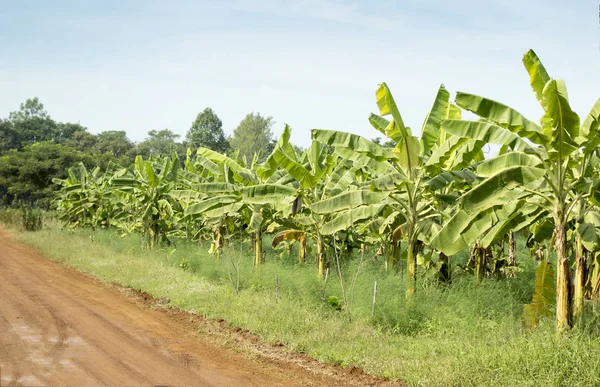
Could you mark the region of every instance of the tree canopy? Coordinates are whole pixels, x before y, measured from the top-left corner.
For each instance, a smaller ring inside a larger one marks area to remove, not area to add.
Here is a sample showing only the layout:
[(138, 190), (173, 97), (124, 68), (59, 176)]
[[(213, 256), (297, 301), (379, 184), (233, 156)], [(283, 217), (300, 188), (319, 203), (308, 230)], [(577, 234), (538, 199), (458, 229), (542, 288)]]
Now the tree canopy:
[(250, 113), (243, 119), (234, 131), (231, 142), (232, 148), (239, 152), (240, 157), (250, 162), (255, 153), (262, 152), (262, 161), (273, 148), (274, 144), (272, 144), (273, 136), (271, 129), (274, 123), (272, 117), (264, 117), (257, 113)]
[(225, 136), (222, 126), (222, 122), (215, 112), (208, 106), (204, 111), (198, 114), (186, 135), (186, 139), (188, 147), (195, 148), (203, 147), (222, 153), (226, 153), (229, 149), (229, 143)]

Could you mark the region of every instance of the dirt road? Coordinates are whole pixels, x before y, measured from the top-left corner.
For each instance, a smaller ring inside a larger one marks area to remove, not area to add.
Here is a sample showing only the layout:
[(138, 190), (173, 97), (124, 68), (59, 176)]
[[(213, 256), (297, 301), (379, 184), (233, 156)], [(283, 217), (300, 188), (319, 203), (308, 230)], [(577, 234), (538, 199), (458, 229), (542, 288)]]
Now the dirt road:
[(340, 380), (252, 360), (213, 344), (203, 342), (193, 335), (195, 329), (159, 310), (153, 310), (131, 301), (127, 296), (71, 269), (64, 267), (41, 256), (32, 249), (11, 241), (6, 232), (0, 229), (0, 386), (22, 385), (33, 386), (197, 386), (339, 385), (344, 383)]

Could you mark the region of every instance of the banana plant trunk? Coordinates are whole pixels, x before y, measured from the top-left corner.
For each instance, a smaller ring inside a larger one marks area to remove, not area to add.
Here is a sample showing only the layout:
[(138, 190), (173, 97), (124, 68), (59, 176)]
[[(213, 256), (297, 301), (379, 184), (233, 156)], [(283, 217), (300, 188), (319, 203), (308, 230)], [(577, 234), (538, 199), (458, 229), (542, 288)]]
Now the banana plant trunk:
[(514, 267), (517, 266), (516, 255), (516, 242), (514, 234), (515, 233), (511, 231), (509, 234), (509, 245), (508, 262), (508, 266)]
[(259, 267), (262, 263), (263, 259), (262, 235), (261, 230), (256, 230), (254, 236), (254, 265), (255, 267)]
[(416, 268), (417, 264), (417, 256), (416, 252), (417, 246), (416, 240), (415, 240), (413, 235), (410, 235), (408, 240), (407, 251), (407, 271), (406, 294), (406, 299), (409, 301), (413, 299), (416, 290), (417, 272)]
[(325, 263), (324, 242), (323, 237), (322, 235), (318, 235), (317, 240), (317, 266), (318, 276), (321, 277), (324, 275), (325, 271)]
[(298, 259), (300, 264), (304, 264), (306, 259), (306, 238), (302, 238), (299, 242), (299, 250)]
[(486, 254), (485, 249), (481, 247), (479, 241), (477, 241), (474, 246), (472, 252), (472, 259), (474, 259), (475, 265), (475, 272), (476, 284), (479, 285), (485, 273), (485, 262)]
[(574, 287), (573, 312), (573, 317), (575, 322), (579, 322), (582, 316), (583, 308), (584, 290), (584, 286), (586, 279), (586, 253), (579, 235), (576, 236), (576, 271)]
[(566, 249), (566, 231), (564, 219), (564, 213), (560, 207), (555, 212), (554, 216), (555, 220), (555, 246), (557, 257), (557, 273), (556, 296), (556, 316), (557, 328), (560, 331), (570, 328), (572, 323), (570, 288), (569, 259)]

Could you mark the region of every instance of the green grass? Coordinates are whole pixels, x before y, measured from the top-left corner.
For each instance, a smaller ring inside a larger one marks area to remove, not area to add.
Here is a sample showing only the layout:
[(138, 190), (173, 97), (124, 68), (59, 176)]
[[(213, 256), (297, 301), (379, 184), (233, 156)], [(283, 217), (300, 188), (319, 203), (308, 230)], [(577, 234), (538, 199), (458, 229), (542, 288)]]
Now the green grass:
[[(531, 298), (535, 265), (523, 249), (519, 249), (519, 259), (522, 270), (517, 277), (503, 280), (486, 280), (478, 287), (474, 285), (473, 277), (455, 268), (452, 285), (443, 287), (420, 280), (416, 298), (409, 306), (404, 302), (403, 275), (387, 273), (367, 255), (354, 289), (352, 322), (344, 311), (338, 312), (326, 301), (329, 296), (342, 297), (339, 280), (332, 269), (323, 301), (323, 281), (317, 278), (314, 264), (297, 265), (294, 256), (286, 257), (270, 249), (270, 241), (266, 237), (267, 261), (257, 272), (252, 266), (252, 253), (248, 243), (229, 246), (219, 261), (207, 252), (208, 246), (200, 247), (184, 243), (157, 251), (140, 250), (138, 237), (121, 238), (114, 232), (81, 230), (73, 231), (61, 230), (51, 222), (49, 228), (33, 233), (17, 232), (17, 240), (33, 246), (45, 256), (89, 274), (148, 292), (155, 297), (168, 296), (173, 304), (184, 309), (193, 309), (208, 317), (226, 319), (231, 325), (247, 329), (269, 342), (282, 342), (293, 349), (325, 362), (362, 367), (367, 373), (401, 380), (413, 386), (547, 386), (585, 386), (600, 385), (600, 335), (592, 329), (573, 332), (566, 338), (555, 335), (553, 320), (544, 321), (535, 333), (523, 333), (520, 322), (521, 306)], [(350, 282), (360, 259), (343, 262), (346, 284)], [(237, 295), (230, 277), (236, 278), (231, 262), (240, 259), (240, 291)], [(371, 318), (373, 284), (376, 279), (379, 286), (375, 318)], [(275, 278), (279, 280), (279, 301), (275, 293)], [(186, 271), (180, 267), (183, 258), (190, 265)]]

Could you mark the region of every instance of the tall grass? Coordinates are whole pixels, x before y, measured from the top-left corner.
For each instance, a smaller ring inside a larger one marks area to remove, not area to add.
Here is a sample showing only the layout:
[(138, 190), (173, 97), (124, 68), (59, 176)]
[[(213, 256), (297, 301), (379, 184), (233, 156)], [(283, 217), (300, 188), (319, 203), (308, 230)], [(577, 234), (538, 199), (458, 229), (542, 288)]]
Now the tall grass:
[(39, 209), (23, 206), (19, 208), (0, 208), (0, 223), (19, 228), (26, 231), (37, 231), (43, 229), (44, 217), (44, 211)]
[[(231, 325), (248, 329), (269, 342), (282, 342), (295, 350), (326, 362), (357, 366), (372, 374), (401, 380), (410, 385), (445, 386), (483, 385), (487, 386), (600, 385), (600, 335), (592, 329), (575, 331), (566, 338), (554, 335), (553, 320), (546, 321), (532, 334), (522, 332), (520, 320), (522, 305), (531, 300), (535, 263), (519, 242), (519, 263), (522, 270), (517, 277), (500, 280), (485, 280), (477, 287), (472, 276), (463, 273), (455, 263), (451, 286), (421, 281), (414, 302), (406, 304), (403, 288), (403, 275), (387, 272), (367, 254), (356, 282), (353, 294), (349, 295), (353, 313), (351, 322), (344, 310), (338, 311), (328, 302), (329, 296), (343, 298), (339, 279), (332, 269), (325, 293), (322, 279), (317, 278), (314, 264), (298, 265), (293, 251), (290, 256), (267, 248), (266, 263), (256, 271), (253, 267), (250, 242), (235, 242), (226, 248), (220, 261), (208, 253), (208, 247), (184, 243), (153, 251), (139, 249), (137, 237), (120, 238), (110, 231), (68, 231), (51, 227), (37, 233), (19, 233), (17, 239), (33, 246), (46, 256), (87, 273), (147, 292), (155, 297), (168, 296), (176, 306), (197, 311), (208, 317), (226, 319)], [(353, 282), (359, 259), (342, 261), (342, 277), (347, 285)], [(373, 285), (376, 280), (378, 289), (375, 312), (372, 318)], [(235, 285), (235, 263), (239, 261), (239, 294)], [(276, 277), (278, 281), (278, 298), (276, 298)]]

